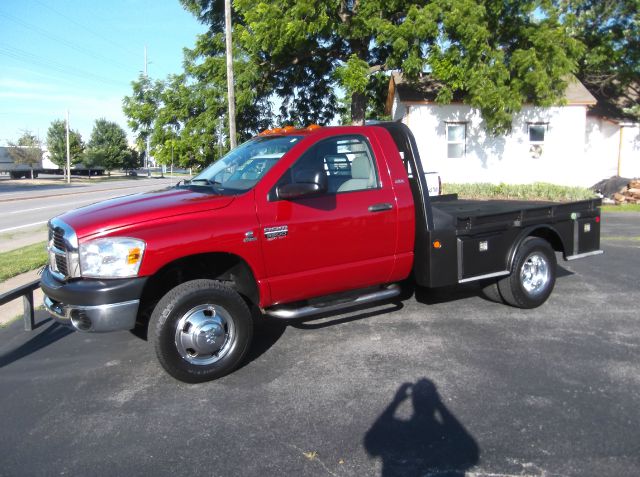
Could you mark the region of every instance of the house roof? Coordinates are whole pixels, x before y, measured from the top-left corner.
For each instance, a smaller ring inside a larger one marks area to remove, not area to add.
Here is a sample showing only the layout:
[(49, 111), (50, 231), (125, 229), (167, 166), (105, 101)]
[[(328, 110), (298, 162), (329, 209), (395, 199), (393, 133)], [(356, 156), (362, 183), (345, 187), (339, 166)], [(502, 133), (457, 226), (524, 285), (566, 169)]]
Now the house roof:
[(640, 78), (629, 84), (625, 90), (621, 91), (617, 84), (613, 83), (608, 85), (598, 84), (588, 84), (589, 89), (593, 93), (597, 100), (597, 104), (590, 109), (587, 114), (592, 116), (605, 118), (615, 122), (637, 122), (638, 119), (624, 110), (640, 104)]
[[(390, 113), (396, 91), (401, 102), (408, 102), (427, 103), (434, 102), (443, 83), (435, 79), (429, 75), (422, 76), (418, 81), (410, 83), (406, 81), (401, 73), (394, 72), (391, 77), (389, 84), (389, 89), (386, 106), (387, 113)], [(578, 79), (571, 75), (567, 80), (567, 88), (563, 97), (569, 105), (595, 105), (597, 100)], [(464, 102), (464, 94), (460, 92), (454, 93), (453, 102)]]

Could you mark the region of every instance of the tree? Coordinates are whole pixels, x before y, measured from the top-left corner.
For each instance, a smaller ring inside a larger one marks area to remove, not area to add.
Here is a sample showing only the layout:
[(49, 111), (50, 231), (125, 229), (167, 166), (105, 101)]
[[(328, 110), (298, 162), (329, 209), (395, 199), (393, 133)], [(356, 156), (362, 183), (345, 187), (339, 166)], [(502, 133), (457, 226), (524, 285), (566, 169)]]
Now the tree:
[(96, 120), (91, 136), (87, 146), (86, 161), (85, 165), (89, 167), (102, 166), (107, 170), (109, 175), (111, 170), (123, 167), (126, 157), (130, 154), (129, 151), (125, 132), (117, 123), (108, 121), (104, 118)]
[(42, 145), (38, 137), (34, 135), (26, 129), (16, 143), (8, 141), (8, 153), (16, 164), (23, 164), (29, 166), (32, 180), (34, 177), (34, 166), (38, 165), (41, 161), (43, 156)]
[[(469, 105), (479, 108), (490, 131), (500, 133), (510, 128), (512, 117), (526, 102), (542, 105), (550, 105), (560, 101), (566, 87), (565, 76), (575, 70), (582, 51), (580, 43), (572, 37), (549, 0), (436, 0), (429, 2), (414, 0), (361, 0), (275, 1), (235, 0), (235, 33), (241, 47), (258, 69), (258, 76), (270, 80), (273, 92), (282, 98), (281, 115), (325, 123), (334, 116), (338, 108), (334, 90), (341, 87), (350, 97), (351, 117), (353, 124), (362, 124), (366, 116), (367, 96), (378, 82), (371, 80), (371, 75), (390, 69), (402, 70), (406, 79), (414, 80), (427, 71), (444, 85), (438, 96), (438, 101), (447, 102), (456, 94), (462, 94)], [(210, 35), (221, 33), (221, 2), (217, 0), (181, 0), (182, 4), (210, 27)]]
[[(184, 72), (178, 75), (171, 75), (162, 81), (152, 81), (142, 76), (133, 84), (133, 94), (124, 98), (123, 109), (129, 120), (129, 125), (138, 135), (138, 142), (142, 144), (148, 135), (153, 156), (160, 164), (168, 164), (172, 161), (184, 167), (207, 165), (223, 155), (229, 148), (227, 114), (226, 64), (224, 38), (221, 34), (211, 35), (198, 35), (195, 47), (185, 51)], [(236, 99), (238, 139), (244, 140), (271, 125), (268, 95), (260, 92), (262, 80), (256, 76), (256, 66), (246, 60), (246, 55), (238, 51), (234, 64), (237, 89)]]
[(578, 64), (578, 78), (600, 97), (621, 98), (620, 106), (630, 105), (629, 109), (622, 112), (640, 121), (640, 106), (636, 100), (640, 95), (640, 0), (556, 0), (557, 7), (576, 36), (585, 46), (585, 52)]
[(142, 167), (142, 162), (140, 153), (135, 149), (129, 148), (126, 156), (123, 163), (123, 169), (127, 170), (133, 170)]
[(123, 111), (129, 119), (128, 124), (136, 135), (136, 143), (139, 149), (146, 150), (146, 140), (151, 134), (159, 105), (159, 97), (164, 87), (163, 82), (157, 82), (153, 83), (146, 75), (140, 74), (138, 80), (132, 82), (132, 87), (133, 91), (131, 96), (125, 96), (123, 100)]
[[(49, 127), (47, 134), (47, 147), (49, 151), (51, 161), (66, 171), (67, 159), (66, 134), (66, 122), (63, 120), (54, 120)], [(71, 165), (75, 165), (81, 161), (83, 157), (84, 145), (80, 133), (74, 130), (69, 130), (70, 161)]]

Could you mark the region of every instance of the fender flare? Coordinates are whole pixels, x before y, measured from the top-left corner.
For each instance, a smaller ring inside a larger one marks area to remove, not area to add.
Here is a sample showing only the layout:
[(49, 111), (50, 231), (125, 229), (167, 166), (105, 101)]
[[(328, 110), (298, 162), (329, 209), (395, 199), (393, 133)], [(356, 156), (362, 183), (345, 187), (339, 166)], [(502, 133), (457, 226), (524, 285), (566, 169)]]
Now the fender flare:
[(547, 241), (555, 251), (565, 253), (567, 244), (560, 234), (553, 226), (545, 224), (530, 226), (522, 230), (521, 232), (513, 243), (507, 257), (507, 268), (511, 273), (511, 268), (516, 254), (522, 243), (525, 240), (530, 237), (536, 237), (541, 238)]

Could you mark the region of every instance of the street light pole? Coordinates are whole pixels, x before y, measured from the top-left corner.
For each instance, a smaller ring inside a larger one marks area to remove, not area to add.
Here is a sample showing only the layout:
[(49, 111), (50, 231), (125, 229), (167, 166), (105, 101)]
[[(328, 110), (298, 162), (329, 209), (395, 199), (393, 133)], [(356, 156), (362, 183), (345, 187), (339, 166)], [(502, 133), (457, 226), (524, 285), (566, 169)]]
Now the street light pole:
[[(145, 157), (145, 161), (147, 172), (147, 176), (150, 177), (150, 166), (149, 155), (150, 143), (149, 139), (150, 131), (147, 131)], [(147, 51), (147, 47), (145, 44), (144, 49), (144, 76), (146, 81), (148, 78), (148, 66)]]
[(66, 166), (67, 172), (67, 182), (69, 185), (70, 181), (70, 146), (69, 123), (69, 110), (67, 110), (66, 115), (66, 156), (67, 162)]

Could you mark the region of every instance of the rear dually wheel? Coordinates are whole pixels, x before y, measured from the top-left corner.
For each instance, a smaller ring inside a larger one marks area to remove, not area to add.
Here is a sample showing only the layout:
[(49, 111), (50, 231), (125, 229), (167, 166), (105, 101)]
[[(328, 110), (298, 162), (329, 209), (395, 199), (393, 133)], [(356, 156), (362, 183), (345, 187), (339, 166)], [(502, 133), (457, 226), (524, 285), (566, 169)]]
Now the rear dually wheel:
[(505, 302), (515, 307), (527, 309), (540, 306), (548, 299), (555, 285), (557, 263), (554, 251), (548, 242), (536, 237), (529, 237), (522, 242), (518, 249), (513, 262), (510, 275), (498, 281), (498, 288), (501, 296)]

